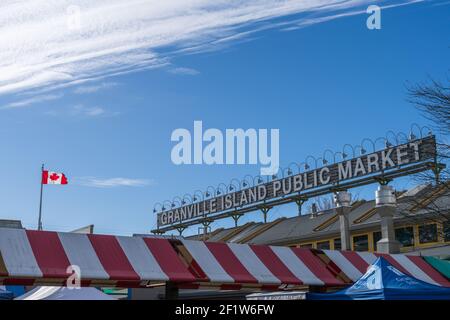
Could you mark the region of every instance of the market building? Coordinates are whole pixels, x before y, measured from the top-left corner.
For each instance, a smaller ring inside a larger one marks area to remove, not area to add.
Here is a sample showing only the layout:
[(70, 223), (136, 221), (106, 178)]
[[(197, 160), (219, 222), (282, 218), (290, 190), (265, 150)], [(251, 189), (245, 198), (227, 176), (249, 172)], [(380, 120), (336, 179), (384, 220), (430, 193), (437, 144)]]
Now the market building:
[[(359, 157), (354, 151), (352, 159), (343, 153), (341, 162), (330, 162), (322, 158), (322, 168), (316, 158), (314, 168), (306, 164), (296, 172), (290, 168), (265, 180), (259, 177), (221, 185), (217, 188), (208, 188), (207, 192), (160, 203), (160, 209), (153, 210), (157, 219), (157, 227), (151, 234), (124, 236), (94, 234), (92, 225), (70, 232), (61, 232), (23, 229), (19, 221), (0, 221), (0, 285), (36, 287), (41, 286), (68, 286), (128, 289), (130, 299), (188, 299), (246, 298), (255, 299), (258, 292), (272, 292), (272, 297), (288, 296), (300, 298), (309, 293), (334, 292), (355, 284), (376, 264), (395, 268), (397, 272), (421, 281), (427, 285), (442, 288), (450, 287), (450, 276), (447, 270), (450, 253), (450, 182), (440, 180), (440, 170), (446, 166), (437, 162), (435, 137), (431, 135), (416, 137), (412, 134), (408, 141), (392, 145), (387, 139), (383, 150), (376, 150), (374, 142), (372, 154), (361, 147)], [(433, 182), (418, 185), (410, 190), (395, 190), (391, 183), (394, 179), (422, 172), (432, 172)], [(333, 203), (325, 210), (319, 210), (313, 205), (310, 213), (304, 214), (301, 209), (306, 202), (326, 195), (333, 195)], [(376, 185), (373, 199), (352, 199), (350, 191), (354, 188), (368, 185)], [(299, 207), (296, 213), (284, 211), (287, 217), (271, 219), (272, 209), (279, 205), (281, 210), (288, 210), (282, 205), (295, 203)], [(262, 213), (263, 221), (239, 225), (239, 220), (244, 214), (257, 211)], [(210, 230), (213, 222), (233, 218), (236, 227)], [(202, 225), (197, 236), (182, 236), (186, 228)], [(179, 231), (179, 237), (165, 233)]]

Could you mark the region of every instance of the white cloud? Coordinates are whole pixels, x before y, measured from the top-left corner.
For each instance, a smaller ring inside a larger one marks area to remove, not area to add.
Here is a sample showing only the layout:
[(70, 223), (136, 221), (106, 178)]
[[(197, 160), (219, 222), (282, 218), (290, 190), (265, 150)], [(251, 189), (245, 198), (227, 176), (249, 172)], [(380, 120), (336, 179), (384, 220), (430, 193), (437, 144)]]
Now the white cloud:
[(439, 6), (450, 5), (450, 1), (444, 1), (442, 2), (437, 2), (432, 4), (432, 6)]
[(83, 105), (77, 105), (72, 108), (71, 113), (73, 115), (81, 115), (83, 116), (94, 117), (103, 115), (107, 112), (101, 107), (96, 106), (92, 107), (87, 107)]
[(67, 109), (62, 109), (54, 110), (46, 112), (48, 115), (57, 116), (85, 117), (87, 118), (108, 117), (112, 117), (117, 116), (121, 113), (117, 111), (110, 111), (104, 108), (99, 106), (95, 106), (91, 107), (83, 104), (78, 104)]
[(85, 177), (75, 179), (75, 184), (91, 187), (100, 188), (126, 187), (142, 187), (154, 185), (155, 183), (153, 180), (143, 179), (118, 178), (107, 178)]
[(89, 118), (119, 116), (120, 112), (114, 111), (110, 111), (102, 107), (98, 106), (86, 106), (82, 104), (78, 104), (68, 108), (60, 108), (52, 110), (46, 111), (45, 114), (52, 116), (59, 116), (82, 117)]
[(29, 106), (33, 104), (56, 100), (61, 98), (64, 95), (60, 94), (50, 94), (46, 95), (40, 95), (25, 99), (13, 102), (0, 107), (0, 110), (9, 109), (21, 108)]
[(101, 90), (110, 88), (114, 87), (118, 85), (118, 83), (114, 82), (100, 82), (102, 83), (83, 86), (82, 86), (75, 88), (73, 92), (77, 94), (87, 94), (94, 93)]
[[(174, 52), (178, 53), (209, 49), (220, 44), (225, 40), (232, 41), (254, 30), (258, 30), (263, 24), (270, 25), (269, 20), (280, 17), (303, 13), (313, 13), (318, 18), (309, 18), (308, 24), (323, 22), (326, 16), (335, 16), (336, 11), (341, 13), (372, 4), (374, 0), (285, 0), (281, 1), (259, 0), (236, 1), (222, 0), (174, 0), (166, 1), (134, 0), (1, 0), (0, 5), (0, 94), (10, 93), (27, 90), (44, 90), (48, 88), (59, 88), (72, 84), (79, 84), (88, 80), (99, 79), (114, 75), (167, 65)], [(396, 0), (397, 3), (411, 3), (415, 0)], [(363, 21), (361, 27), (365, 27)]]
[(173, 74), (186, 75), (197, 75), (201, 73), (199, 71), (192, 68), (182, 67), (177, 67), (175, 68), (169, 69), (169, 72)]

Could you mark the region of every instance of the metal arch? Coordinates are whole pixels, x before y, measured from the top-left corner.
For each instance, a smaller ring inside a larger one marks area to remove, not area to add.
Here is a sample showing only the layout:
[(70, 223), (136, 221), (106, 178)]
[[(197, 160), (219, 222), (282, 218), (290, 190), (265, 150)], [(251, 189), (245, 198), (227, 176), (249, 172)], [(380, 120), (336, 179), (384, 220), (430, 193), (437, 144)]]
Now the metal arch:
[(424, 127), (421, 127), (420, 134), (421, 134), (421, 138), (424, 138), (423, 131), (424, 129), (428, 129), (427, 137), (428, 136), (432, 136), (433, 134), (433, 132), (430, 127), (426, 126), (422, 126)]
[(365, 147), (364, 143), (367, 141), (371, 143), (373, 151), (372, 149), (372, 152), (375, 152), (376, 150), (375, 142), (371, 139), (367, 138), (364, 138), (361, 142), (361, 144), (360, 144), (362, 148), (363, 148), (367, 151), (368, 150), (363, 147)]
[(299, 164), (296, 162), (291, 162), (288, 166), (288, 170), (289, 168), (292, 172), (292, 170), (291, 166), (294, 165), (297, 167), (298, 173), (299, 175), (301, 171), (301, 163)]
[(333, 163), (337, 162), (335, 160), (335, 158), (336, 152), (335, 152), (330, 149), (326, 149), (323, 153), (322, 158), (326, 161), (329, 161), (327, 160), (326, 160), (326, 156), (327, 152), (332, 154), (333, 158)]
[(307, 170), (306, 167), (307, 163), (305, 162), (301, 162), (298, 164), (299, 168), (299, 173), (302, 173), (302, 167), (303, 165), (303, 169), (304, 169), (303, 172), (305, 172), (304, 170)]
[[(287, 168), (284, 168), (282, 173), (284, 177), (285, 176), (290, 176), (294, 173), (293, 172), (290, 167), (285, 167)], [(287, 174), (287, 175), (285, 174), (286, 172)]]
[[(253, 184), (255, 185), (260, 185), (264, 183), (264, 178), (260, 175), (258, 175), (254, 177)], [(256, 184), (255, 184), (255, 180), (258, 179), (258, 183)]]
[(342, 156), (344, 155), (342, 152), (339, 151), (335, 152), (333, 156), (334, 160), (333, 160), (335, 164), (336, 162), (336, 155), (340, 154), (341, 155), (341, 159), (343, 160), (346, 159)]
[(384, 144), (383, 149), (386, 148), (386, 145), (389, 141), (385, 138), (387, 137), (380, 137), (374, 140), (375, 151), (376, 149), (377, 151), (377, 142), (380, 140), (382, 140)]
[(355, 154), (359, 149), (359, 155), (361, 156), (365, 154), (367, 150), (362, 146), (360, 145), (356, 145), (355, 148)]
[(205, 197), (204, 198), (204, 193), (202, 191), (198, 190), (196, 190), (193, 195), (194, 196), (193, 198), (194, 202), (198, 202), (197, 199), (197, 195), (200, 194), (201, 196), (201, 200), (204, 201)]
[[(217, 187), (217, 192), (221, 191), (223, 195), (227, 194), (228, 192), (228, 188), (224, 183), (220, 183)], [(221, 189), (221, 187), (225, 186), (224, 187), (226, 188), (222, 189), (224, 188)]]
[(193, 201), (194, 203), (192, 195), (187, 193), (185, 194), (184, 194), (183, 198), (182, 198), (184, 202), (186, 198), (187, 198), (190, 202), (192, 205)]
[[(240, 191), (241, 189), (241, 181), (236, 178), (233, 178), (230, 182), (229, 186), (229, 190), (232, 191)], [(237, 185), (236, 184), (233, 183), (236, 182), (237, 182)], [(235, 187), (237, 186), (237, 188)]]
[(172, 205), (172, 209), (181, 208), (182, 206), (182, 204), (177, 201), (173, 201), (171, 207)]
[(162, 211), (163, 204), (159, 202), (158, 202), (154, 205), (153, 209), (153, 213), (157, 213), (158, 210), (156, 209), (158, 205), (160, 206), (160, 210), (162, 213), (163, 209)]
[(241, 179), (239, 180), (240, 182), (240, 190), (244, 190), (242, 189), (246, 187), (244, 184), (246, 180), (245, 179)]
[[(206, 190), (204, 194), (205, 194), (205, 198), (210, 198), (212, 196), (216, 196), (216, 194), (217, 190), (212, 186), (208, 186), (206, 189)], [(213, 191), (212, 194), (210, 193), (210, 189), (214, 190)]]
[(166, 208), (166, 203), (169, 203), (169, 209), (173, 208), (172, 207), (172, 202), (169, 201), (169, 200), (165, 200), (162, 202), (163, 204), (162, 210), (164, 211), (166, 210), (165, 206)]
[[(255, 186), (254, 183), (254, 177), (250, 175), (246, 175), (242, 180), (243, 181), (242, 185), (245, 187), (250, 187), (250, 186), (254, 187)], [(249, 180), (247, 180), (247, 176), (248, 177), (252, 178)], [(244, 183), (247, 183), (247, 186), (244, 185)], [(251, 181), (251, 184), (253, 185), (250, 185), (249, 181)]]
[(396, 145), (399, 145), (399, 141), (398, 140), (397, 135), (394, 131), (390, 130), (386, 132), (386, 139), (390, 144), (389, 138), (389, 134), (393, 135), (391, 136), (394, 137)]
[(271, 181), (277, 180), (278, 179), (278, 175), (281, 171), (281, 175), (283, 179), (284, 177), (284, 169), (280, 167), (277, 167), (277, 171), (275, 172), (278, 172), (270, 176), (271, 177)]
[(317, 165), (317, 160), (314, 156), (310, 155), (308, 155), (305, 160), (305, 169), (308, 170), (311, 168), (308, 163), (308, 159), (311, 158), (314, 160), (315, 165)]
[(416, 135), (421, 137), (419, 138), (423, 138), (422, 133), (422, 128), (419, 124), (415, 123), (413, 123), (412, 125), (411, 123), (410, 130), (410, 135), (414, 135), (414, 131), (415, 127), (417, 130), (416, 134), (418, 134)]
[[(407, 143), (412, 139), (408, 138), (408, 137), (404, 132), (401, 132), (397, 133), (397, 140), (399, 143), (402, 142), (401, 140), (402, 136), (404, 139), (404, 143)], [(413, 138), (412, 140), (414, 140)]]
[(322, 157), (320, 157), (316, 159), (316, 170), (318, 167), (318, 163), (320, 159), (321, 161), (323, 166), (328, 165), (328, 161)]
[(176, 203), (177, 202), (179, 203), (179, 207), (181, 207), (183, 205), (183, 201), (179, 196), (175, 196), (172, 200), (172, 204)]
[(342, 148), (342, 152), (345, 156), (346, 155), (345, 159), (346, 157), (347, 159), (347, 152), (346, 154), (345, 149), (348, 145), (352, 150), (352, 154), (353, 158), (356, 156), (354, 146), (350, 144), (345, 144)]

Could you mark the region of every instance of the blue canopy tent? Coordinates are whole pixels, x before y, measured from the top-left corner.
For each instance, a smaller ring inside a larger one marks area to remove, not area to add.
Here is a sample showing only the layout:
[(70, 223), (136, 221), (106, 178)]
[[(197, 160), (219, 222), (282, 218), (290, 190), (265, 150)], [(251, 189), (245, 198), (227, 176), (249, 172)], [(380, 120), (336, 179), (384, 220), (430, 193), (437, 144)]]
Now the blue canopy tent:
[(13, 293), (9, 291), (7, 291), (4, 287), (0, 287), (0, 300), (12, 300), (14, 297)]
[(441, 287), (432, 285), (404, 274), (390, 264), (380, 256), (368, 270), (355, 284), (348, 288), (332, 293), (327, 294), (311, 293), (307, 293), (307, 300), (450, 300), (450, 288)]
[(14, 298), (18, 297), (26, 293), (25, 286), (4, 286), (4, 288), (1, 288), (12, 293)]

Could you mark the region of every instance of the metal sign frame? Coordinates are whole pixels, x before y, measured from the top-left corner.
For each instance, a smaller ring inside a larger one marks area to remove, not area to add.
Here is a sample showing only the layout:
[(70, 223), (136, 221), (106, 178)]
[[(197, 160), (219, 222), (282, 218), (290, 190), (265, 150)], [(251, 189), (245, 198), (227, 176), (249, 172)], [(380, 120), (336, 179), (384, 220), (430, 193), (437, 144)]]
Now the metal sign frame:
[[(181, 233), (189, 226), (200, 224), (208, 227), (213, 221), (230, 217), (236, 220), (244, 214), (258, 210), (263, 212), (265, 221), (269, 210), (275, 206), (294, 202), (301, 206), (306, 199), (342, 190), (346, 190), (376, 182), (385, 183), (393, 179), (431, 169), (436, 163), (436, 140), (434, 135), (416, 139), (412, 139), (406, 143), (394, 145), (387, 143), (384, 149), (367, 154), (362, 150), (360, 156), (303, 172), (300, 169), (296, 175), (289, 169), (288, 176), (274, 179), (265, 183), (260, 179), (251, 186), (237, 190), (225, 190), (230, 192), (207, 192), (206, 194), (209, 198), (176, 207), (172, 202), (168, 210), (162, 210), (157, 216), (157, 229), (151, 232), (158, 234), (162, 234), (168, 231), (177, 230)], [(322, 159), (324, 164), (328, 163)]]

